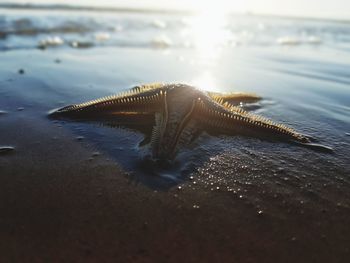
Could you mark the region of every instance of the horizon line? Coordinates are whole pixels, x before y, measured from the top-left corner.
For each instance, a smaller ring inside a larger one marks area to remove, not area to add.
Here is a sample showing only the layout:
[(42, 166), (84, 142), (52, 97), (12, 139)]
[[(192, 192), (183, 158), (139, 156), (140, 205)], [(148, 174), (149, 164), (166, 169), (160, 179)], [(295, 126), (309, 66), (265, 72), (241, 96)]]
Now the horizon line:
[[(13, 9), (18, 10), (22, 9), (26, 10), (51, 11), (76, 11), (97, 12), (128, 13), (161, 14), (171, 14), (194, 15), (198, 14), (198, 11), (194, 9), (158, 8), (153, 7), (149, 8), (143, 7), (127, 7), (122, 6), (118, 7), (112, 6), (96, 6), (82, 5), (60, 4), (50, 4), (28, 3), (14, 3), (8, 2), (6, 3), (0, 3), (0, 9)], [(251, 11), (244, 11), (240, 12), (236, 11), (231, 11), (226, 14), (231, 15), (246, 15), (268, 17), (274, 17), (284, 19), (316, 20), (320, 21), (341, 22), (350, 23), (350, 18), (344, 18), (313, 16), (307, 16), (303, 15), (301, 16), (289, 14), (291, 15), (280, 14), (262, 13)]]

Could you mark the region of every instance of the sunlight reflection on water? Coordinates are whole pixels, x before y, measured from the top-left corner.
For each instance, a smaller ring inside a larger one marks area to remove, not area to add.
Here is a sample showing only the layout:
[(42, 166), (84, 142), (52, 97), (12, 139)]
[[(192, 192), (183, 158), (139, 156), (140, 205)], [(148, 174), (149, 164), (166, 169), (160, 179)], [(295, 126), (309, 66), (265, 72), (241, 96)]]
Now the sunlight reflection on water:
[(218, 85), (216, 80), (213, 74), (209, 71), (204, 71), (204, 72), (193, 80), (192, 83), (195, 87), (201, 87), (199, 88), (208, 91), (217, 91), (217, 87)]
[(197, 65), (202, 68), (200, 75), (195, 77), (192, 81), (193, 85), (208, 91), (215, 91), (218, 83), (217, 83), (214, 72), (212, 72), (212, 66), (218, 64), (222, 55), (223, 49), (232, 37), (227, 25), (228, 25), (228, 15), (225, 10), (221, 9), (216, 6), (214, 9), (207, 6), (201, 10), (187, 21), (187, 26), (185, 30), (183, 30), (182, 35), (192, 40), (198, 64)]

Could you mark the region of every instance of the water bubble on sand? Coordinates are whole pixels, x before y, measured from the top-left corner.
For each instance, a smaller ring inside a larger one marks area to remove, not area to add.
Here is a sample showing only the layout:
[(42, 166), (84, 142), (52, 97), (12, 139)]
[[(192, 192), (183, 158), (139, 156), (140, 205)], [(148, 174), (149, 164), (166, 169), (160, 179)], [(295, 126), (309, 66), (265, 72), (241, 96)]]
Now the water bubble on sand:
[(280, 45), (291, 45), (289, 46), (297, 45), (301, 44), (301, 42), (298, 38), (291, 36), (284, 36), (286, 37), (281, 37), (277, 39), (277, 43)]
[(182, 187), (180, 186), (177, 187), (178, 190), (182, 190)]
[(201, 207), (198, 205), (194, 204), (193, 207), (195, 209), (199, 209)]
[(56, 36), (52, 37), (50, 36), (45, 39), (39, 41), (38, 47), (41, 48), (54, 47), (59, 46), (64, 44), (64, 40), (58, 36)]
[(263, 211), (261, 210), (259, 210), (258, 213), (258, 215), (263, 215)]
[(100, 156), (101, 155), (100, 152), (96, 151), (97, 152), (93, 152), (92, 155), (94, 157)]
[(15, 149), (14, 147), (10, 146), (0, 146), (0, 155), (9, 153), (14, 151)]
[(103, 42), (109, 40), (111, 36), (110, 35), (109, 33), (105, 32), (99, 32), (101, 33), (96, 33), (95, 35), (95, 39), (98, 41)]
[(151, 43), (154, 48), (162, 49), (170, 47), (172, 45), (172, 41), (166, 36), (164, 35), (160, 35), (162, 36), (155, 37), (152, 41)]

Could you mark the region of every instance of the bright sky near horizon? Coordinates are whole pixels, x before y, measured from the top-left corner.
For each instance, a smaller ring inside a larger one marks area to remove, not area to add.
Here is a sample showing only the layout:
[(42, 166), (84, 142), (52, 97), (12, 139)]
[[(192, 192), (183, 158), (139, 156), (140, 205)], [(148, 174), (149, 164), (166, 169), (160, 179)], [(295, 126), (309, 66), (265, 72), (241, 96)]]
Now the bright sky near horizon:
[(350, 0), (264, 0), (81, 0), (77, 1), (67, 0), (0, 0), (0, 2), (31, 3), (38, 3), (42, 4), (55, 3), (77, 5), (92, 5), (97, 6), (101, 5), (108, 6), (127, 7), (146, 8), (193, 9), (208, 12), (208, 11), (223, 12), (231, 11), (236, 12), (248, 12), (281, 15), (306, 16), (315, 17), (338, 18), (350, 19)]

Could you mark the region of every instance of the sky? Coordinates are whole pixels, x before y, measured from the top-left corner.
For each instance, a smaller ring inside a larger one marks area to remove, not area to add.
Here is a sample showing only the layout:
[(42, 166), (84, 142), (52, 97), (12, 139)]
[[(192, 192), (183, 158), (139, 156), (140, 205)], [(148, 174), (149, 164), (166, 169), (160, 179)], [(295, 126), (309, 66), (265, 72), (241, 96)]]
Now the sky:
[(233, 12), (244, 13), (248, 12), (260, 14), (287, 15), (297, 16), (318, 17), (335, 18), (350, 19), (350, 0), (78, 0), (0, 0), (0, 2), (33, 3), (58, 3), (76, 5), (92, 5), (96, 6), (101, 5), (123, 7), (148, 8), (159, 8), (180, 9), (182, 10), (191, 9), (203, 11), (225, 12), (229, 10)]

